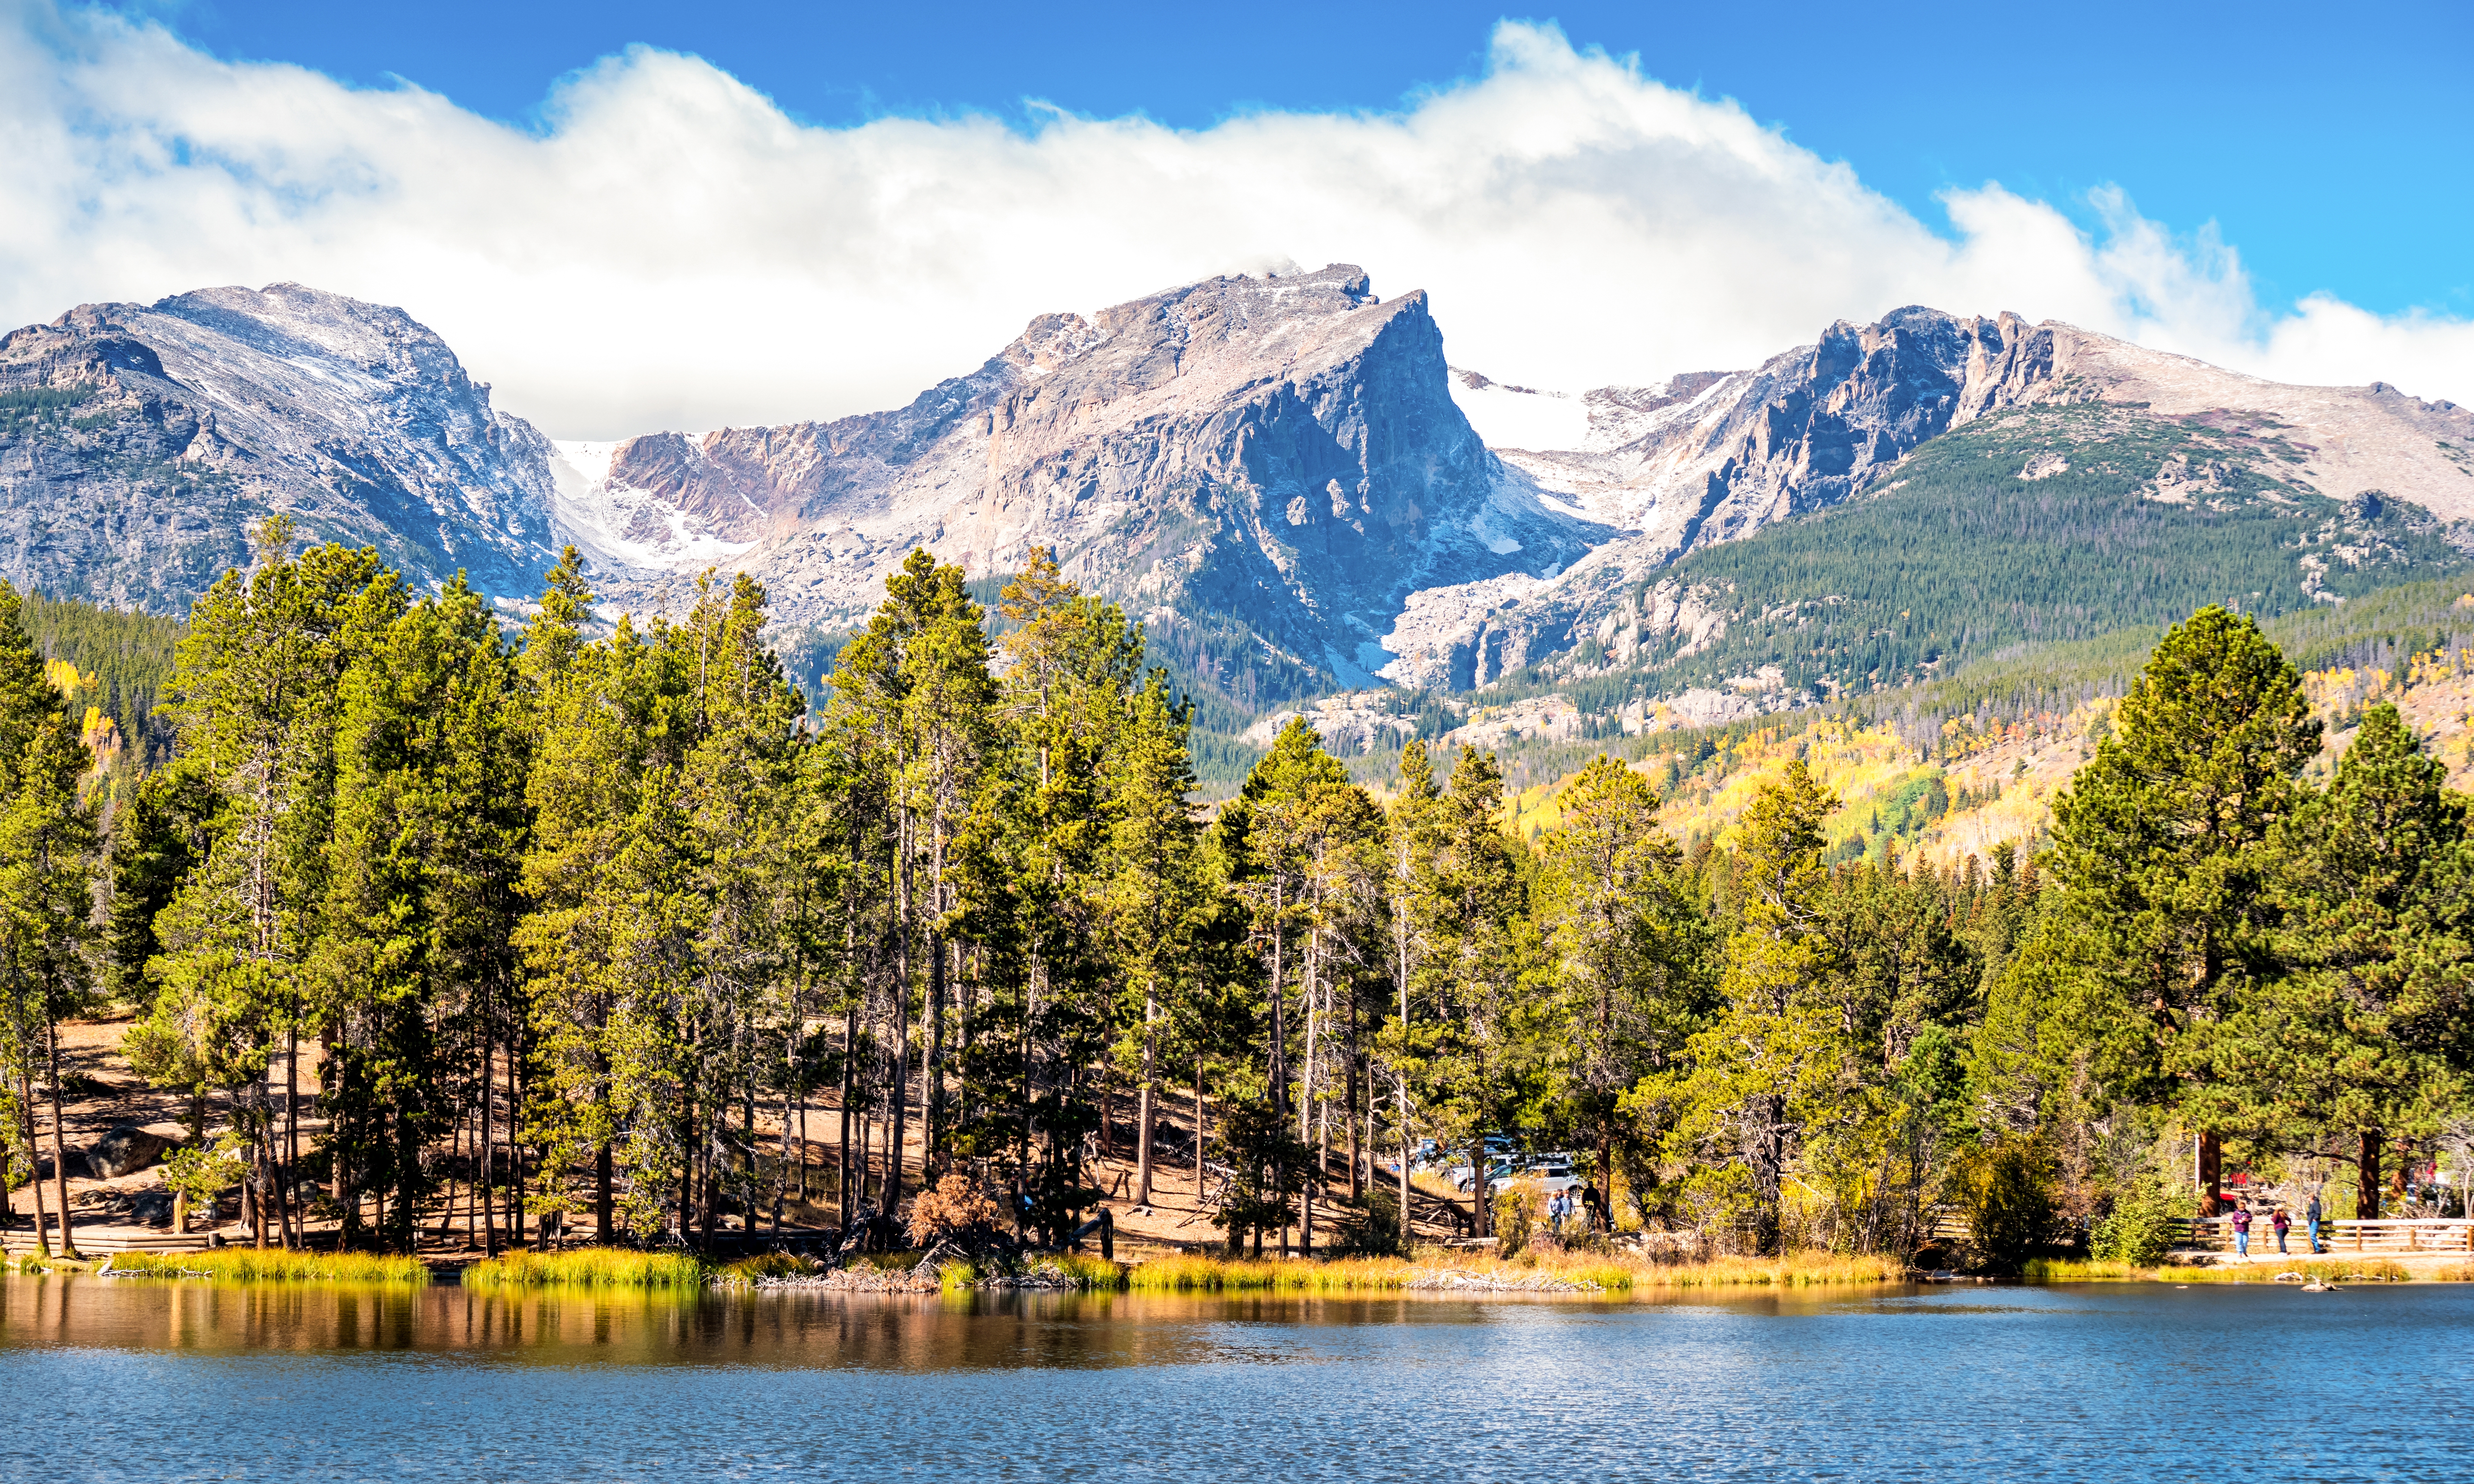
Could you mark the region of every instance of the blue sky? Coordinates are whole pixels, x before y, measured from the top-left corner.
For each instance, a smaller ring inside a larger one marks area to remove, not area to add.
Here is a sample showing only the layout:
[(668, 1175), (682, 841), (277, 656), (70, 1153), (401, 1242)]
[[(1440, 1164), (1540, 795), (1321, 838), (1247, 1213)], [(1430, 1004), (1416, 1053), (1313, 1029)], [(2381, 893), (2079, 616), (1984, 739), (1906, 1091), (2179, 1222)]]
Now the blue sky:
[(559, 77), (635, 42), (700, 56), (808, 122), (838, 126), (891, 114), (985, 112), (1024, 124), (1032, 98), (1094, 118), (1135, 114), (1191, 130), (1255, 108), (1313, 111), (1397, 108), (1407, 95), (1478, 73), (1498, 17), (1555, 19), (1575, 45), (1638, 54), (1646, 76), (1742, 107), (1940, 228), (1936, 193), (1993, 180), (2095, 226), (2090, 190), (2118, 184), (2145, 217), (2183, 235), (2213, 222), (2239, 252), (2263, 305), (2284, 306), (2316, 290), (2384, 315), (2418, 306), (2464, 317), (2474, 304), (2474, 4), (2296, 5), (1564, 5), (1529, 10), (1467, 4), (1005, 5), (496, 4), (435, 0), (417, 6), (346, 6), (292, 0), (130, 6), (221, 58), (293, 61), (363, 85), (402, 77), (492, 119), (528, 121)]
[(0, 0), (0, 325), (50, 319), (71, 304), (293, 280), (403, 308), (437, 330), (507, 405), (571, 440), (837, 416), (896, 405), (992, 354), (1036, 314), (1098, 309), (1213, 275), (1360, 264), (1383, 296), (1425, 290), (1451, 363), (1528, 386), (1575, 391), (1757, 365), (1843, 320), (1865, 323), (1904, 304), (2060, 321), (2287, 382), (2367, 384), (2474, 403), (2473, 93), (2467, 1), (2340, 13), (2264, 6), (2206, 10), (1589, 6), (1528, 13), (1467, 6), (315, 6), (284, 0)]

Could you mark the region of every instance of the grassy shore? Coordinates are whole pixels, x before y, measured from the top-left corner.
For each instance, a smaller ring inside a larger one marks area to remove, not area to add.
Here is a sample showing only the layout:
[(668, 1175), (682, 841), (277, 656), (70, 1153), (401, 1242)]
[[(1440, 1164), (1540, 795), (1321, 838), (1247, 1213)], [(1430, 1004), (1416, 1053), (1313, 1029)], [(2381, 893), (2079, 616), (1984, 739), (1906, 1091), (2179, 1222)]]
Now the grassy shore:
[(2324, 1257), (2316, 1259), (2242, 1265), (2169, 1265), (2147, 1268), (2119, 1261), (2041, 1259), (2028, 1261), (2024, 1276), (2027, 1281), (2041, 1283), (2084, 1282), (2257, 1283), (2273, 1281), (2279, 1273), (2295, 1273), (2326, 1281), (2474, 1281), (2474, 1264), (2414, 1269), (2396, 1261), (2377, 1257), (2350, 1258)]
[(1458, 1255), (1412, 1260), (1391, 1257), (1283, 1261), (1253, 1261), (1192, 1256), (1159, 1258), (1133, 1266), (1123, 1284), (1132, 1292), (1249, 1292), (1324, 1294), (1397, 1291), (1424, 1285), (1448, 1274), (1472, 1281), (1466, 1286), (1541, 1287), (1565, 1284), (1609, 1293), (1731, 1287), (1787, 1287), (1879, 1283), (1900, 1281), (1904, 1273), (1894, 1262), (1879, 1257), (1800, 1253), (1774, 1258), (1725, 1257), (1697, 1262), (1664, 1263), (1584, 1254), (1555, 1255), (1508, 1261), (1489, 1255)]
[(220, 1281), (253, 1282), (307, 1282), (316, 1281), (417, 1285), (429, 1281), (428, 1269), (416, 1257), (350, 1252), (338, 1253), (271, 1249), (223, 1248), (194, 1253), (124, 1253), (111, 1255), (109, 1265), (110, 1274), (207, 1278)]
[(623, 1249), (588, 1248), (549, 1253), (516, 1252), (473, 1264), (462, 1271), (462, 1281), (466, 1287), (484, 1288), (576, 1287), (636, 1290), (703, 1286), (713, 1279), (716, 1271), (695, 1257), (679, 1253), (645, 1253)]

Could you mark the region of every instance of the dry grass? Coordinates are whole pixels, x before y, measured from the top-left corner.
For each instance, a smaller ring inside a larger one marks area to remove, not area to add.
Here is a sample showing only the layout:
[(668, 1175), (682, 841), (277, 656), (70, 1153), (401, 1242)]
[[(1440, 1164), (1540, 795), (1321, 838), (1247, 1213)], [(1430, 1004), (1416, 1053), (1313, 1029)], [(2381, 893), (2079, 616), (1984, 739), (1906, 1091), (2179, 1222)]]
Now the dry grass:
[(818, 1270), (818, 1264), (809, 1258), (788, 1253), (769, 1253), (739, 1259), (725, 1265), (719, 1270), (718, 1281), (731, 1286), (751, 1286), (765, 1278), (813, 1277)]
[(695, 1257), (680, 1253), (645, 1253), (615, 1248), (587, 1248), (552, 1253), (515, 1252), (470, 1265), (461, 1276), (468, 1288), (528, 1287), (653, 1288), (701, 1286), (711, 1280), (714, 1271)]
[(110, 1273), (170, 1277), (203, 1277), (225, 1281), (264, 1282), (320, 1281), (418, 1285), (428, 1281), (428, 1269), (415, 1257), (366, 1254), (224, 1248), (196, 1253), (123, 1253), (110, 1256), (109, 1265)]
[(1131, 1267), (1124, 1285), (1135, 1292), (1277, 1292), (1315, 1293), (1374, 1291), (1400, 1288), (1422, 1270), (1395, 1257), (1281, 1261), (1229, 1259), (1189, 1255), (1152, 1259)]
[(2393, 1260), (2325, 1257), (2288, 1263), (2257, 1263), (2234, 1266), (2199, 1265), (2141, 1268), (2122, 1261), (2034, 1259), (2025, 1266), (2025, 1281), (2040, 1283), (2081, 1282), (2272, 1283), (2279, 1273), (2295, 1273), (2328, 1281), (2394, 1281), (2414, 1280), (2451, 1281), (2474, 1281), (2474, 1267), (2414, 1270)]
[(1759, 1286), (1782, 1287), (1882, 1283), (1900, 1281), (1903, 1270), (1886, 1258), (1801, 1253), (1768, 1259), (1731, 1257), (1686, 1263), (1649, 1262), (1628, 1257), (1545, 1253), (1512, 1261), (1478, 1253), (1415, 1261), (1393, 1257), (1285, 1261), (1245, 1261), (1191, 1256), (1154, 1259), (1132, 1268), (1126, 1285), (1135, 1292), (1262, 1292), (1309, 1294), (1395, 1291), (1447, 1271), (1510, 1286), (1545, 1279), (1610, 1293), (1676, 1289)]
[(1645, 1264), (1633, 1267), (1634, 1286), (1681, 1288), (1736, 1286), (1800, 1287), (1877, 1284), (1900, 1281), (1906, 1276), (1901, 1263), (1879, 1256), (1849, 1256), (1822, 1253), (1793, 1253), (1771, 1258), (1731, 1257), (1671, 1264)]

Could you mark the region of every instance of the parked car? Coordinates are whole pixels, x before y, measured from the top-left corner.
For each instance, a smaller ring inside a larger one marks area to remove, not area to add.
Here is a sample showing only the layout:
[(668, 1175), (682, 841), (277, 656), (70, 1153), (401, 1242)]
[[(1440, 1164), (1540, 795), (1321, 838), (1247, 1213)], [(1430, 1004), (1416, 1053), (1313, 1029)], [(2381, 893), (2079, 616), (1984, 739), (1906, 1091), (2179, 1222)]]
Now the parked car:
[[(1467, 1192), (1471, 1187), (1472, 1178), (1469, 1166), (1463, 1164), (1446, 1172), (1455, 1188)], [(1501, 1180), (1512, 1172), (1514, 1165), (1508, 1161), (1490, 1163), (1487, 1173), (1490, 1191)]]
[(1578, 1190), (1584, 1184), (1567, 1161), (1540, 1161), (1529, 1164), (1516, 1174), (1507, 1169), (1501, 1177), (1490, 1180), (1489, 1197), (1498, 1195), (1516, 1181), (1531, 1180), (1538, 1182), (1549, 1195), (1564, 1191)]

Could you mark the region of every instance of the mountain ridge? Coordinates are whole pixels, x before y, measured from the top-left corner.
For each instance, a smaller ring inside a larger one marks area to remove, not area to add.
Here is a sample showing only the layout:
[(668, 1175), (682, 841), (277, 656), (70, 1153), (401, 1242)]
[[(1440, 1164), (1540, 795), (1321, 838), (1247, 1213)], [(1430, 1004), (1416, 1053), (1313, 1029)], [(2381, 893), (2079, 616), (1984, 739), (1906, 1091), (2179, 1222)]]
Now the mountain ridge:
[(402, 311), (293, 284), (199, 290), (148, 303), (91, 303), (0, 338), (0, 572), (20, 586), (160, 612), (180, 610), (228, 567), (248, 562), (248, 530), (269, 513), (287, 511), (312, 538), (372, 545), (417, 585), (439, 586), (462, 568), (494, 593), (529, 591), (555, 551), (548, 442), (525, 420), (493, 408), (488, 386), (472, 380), (446, 343)]

